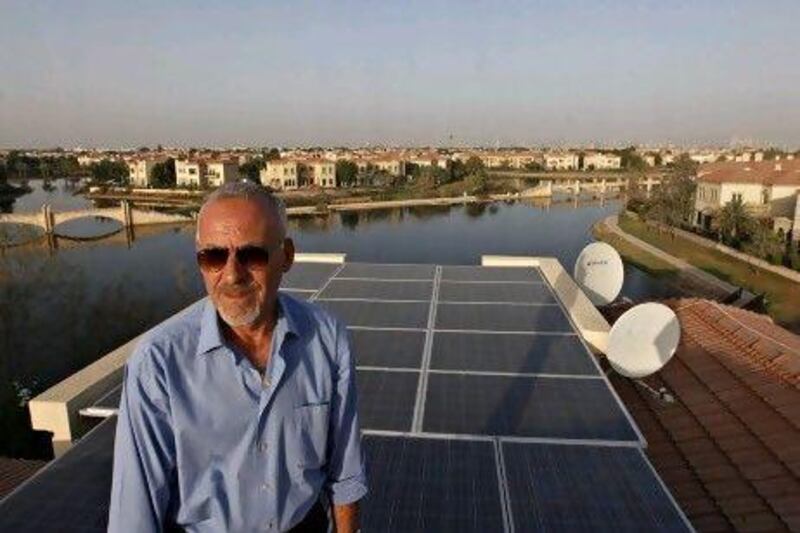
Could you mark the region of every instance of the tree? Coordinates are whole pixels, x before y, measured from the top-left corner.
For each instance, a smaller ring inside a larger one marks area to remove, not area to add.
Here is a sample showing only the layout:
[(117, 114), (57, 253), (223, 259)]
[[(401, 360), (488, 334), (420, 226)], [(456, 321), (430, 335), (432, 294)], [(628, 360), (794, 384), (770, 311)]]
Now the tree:
[(263, 157), (266, 161), (270, 161), (280, 159), (280, 151), (276, 148), (272, 148), (268, 150), (265, 149), (264, 152)]
[(767, 224), (758, 221), (754, 221), (750, 228), (750, 232), (748, 241), (744, 243), (743, 248), (745, 252), (776, 264), (781, 264), (785, 247), (785, 243), (772, 230)]
[(260, 183), (260, 171), (266, 167), (266, 160), (262, 157), (256, 157), (239, 166), (239, 173), (243, 178), (256, 183)]
[(93, 163), (90, 167), (90, 171), (95, 182), (110, 184), (127, 184), (129, 175), (129, 170), (127, 165), (121, 161), (113, 161), (106, 159)]
[(0, 185), (3, 185), (7, 183), (7, 173), (6, 166), (4, 161), (0, 161)]
[(358, 168), (357, 164), (351, 161), (342, 159), (337, 161), (335, 167), (335, 172), (338, 183), (342, 186), (351, 186), (357, 184)]
[(481, 159), (476, 156), (472, 156), (465, 162), (464, 167), (464, 171), (466, 176), (477, 174), (486, 175), (486, 170), (484, 165)]
[(692, 160), (687, 153), (682, 153), (676, 157), (672, 164), (671, 174), (675, 176), (694, 177), (696, 176), (699, 165), (696, 161)]
[(716, 227), (721, 240), (727, 244), (738, 247), (742, 241), (747, 239), (754, 226), (754, 221), (751, 215), (747, 211), (740, 197), (736, 196), (721, 209), (720, 209), (715, 220)]
[(176, 177), (175, 162), (173, 158), (169, 158), (165, 161), (156, 163), (151, 170), (151, 181), (154, 187), (163, 189), (174, 188), (177, 183)]

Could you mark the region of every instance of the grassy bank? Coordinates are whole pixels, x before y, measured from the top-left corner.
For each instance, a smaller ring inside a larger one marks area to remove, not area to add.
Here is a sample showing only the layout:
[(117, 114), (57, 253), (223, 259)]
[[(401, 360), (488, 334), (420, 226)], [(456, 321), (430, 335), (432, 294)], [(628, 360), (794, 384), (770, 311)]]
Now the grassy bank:
[(735, 285), (741, 286), (754, 293), (766, 293), (768, 311), (775, 321), (795, 331), (800, 330), (800, 284), (770, 272), (758, 268), (715, 250), (703, 247), (679, 236), (674, 236), (650, 227), (642, 221), (629, 216), (621, 215), (619, 219), (619, 225), (626, 232), (717, 277)]

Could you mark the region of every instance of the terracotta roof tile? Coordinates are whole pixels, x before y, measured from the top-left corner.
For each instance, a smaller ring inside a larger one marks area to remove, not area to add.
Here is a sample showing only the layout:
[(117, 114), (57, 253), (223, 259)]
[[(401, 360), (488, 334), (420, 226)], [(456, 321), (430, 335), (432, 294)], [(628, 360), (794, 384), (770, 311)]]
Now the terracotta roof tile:
[(12, 491), (19, 485), (35, 473), (47, 463), (45, 461), (21, 459), (17, 459), (0, 457), (0, 500)]

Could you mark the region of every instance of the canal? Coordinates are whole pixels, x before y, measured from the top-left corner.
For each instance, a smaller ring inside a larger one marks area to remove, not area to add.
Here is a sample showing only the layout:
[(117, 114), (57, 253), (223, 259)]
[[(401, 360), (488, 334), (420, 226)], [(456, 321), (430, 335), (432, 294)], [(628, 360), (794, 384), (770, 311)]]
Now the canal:
[[(108, 221), (87, 219), (76, 221), (62, 232), (85, 240), (58, 239), (56, 250), (44, 240), (0, 250), (0, 436), (0, 455), (35, 457), (47, 456), (47, 439), (30, 431), (25, 403), (28, 399), (176, 312), (204, 294), (194, 261), (194, 226), (146, 226), (135, 229), (133, 239)], [(580, 250), (591, 241), (591, 225), (620, 209), (620, 201), (588, 200), (576, 203), (567, 198), (546, 203), (506, 202), (447, 207), (407, 208), (354, 212), (290, 219), (290, 232), (300, 252), (345, 252), (349, 261), (403, 263), (478, 264), (482, 254), (555, 256), (570, 270)], [(8, 210), (15, 212), (37, 211), (47, 201), (57, 210), (82, 208), (92, 205), (63, 180), (57, 180), (45, 189), (41, 181), (29, 182), (34, 191), (17, 199)], [(678, 290), (628, 265), (623, 294), (637, 301), (676, 295)], [(114, 233), (97, 241), (84, 239)]]

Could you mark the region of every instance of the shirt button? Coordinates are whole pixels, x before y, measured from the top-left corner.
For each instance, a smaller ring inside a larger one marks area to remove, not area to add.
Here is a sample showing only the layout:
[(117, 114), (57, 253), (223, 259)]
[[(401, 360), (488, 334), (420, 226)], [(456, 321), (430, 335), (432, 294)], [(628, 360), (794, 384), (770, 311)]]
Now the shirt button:
[(269, 485), (265, 483), (263, 484), (261, 484), (260, 489), (263, 491), (267, 491), (269, 487)]
[(263, 442), (258, 445), (258, 447), (259, 451), (264, 452), (264, 453), (268, 451), (268, 444), (265, 442)]

